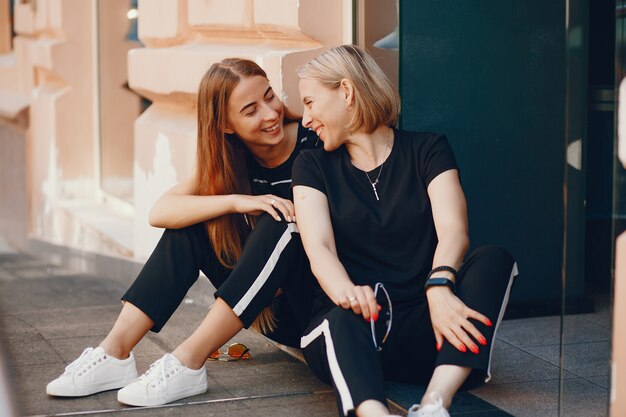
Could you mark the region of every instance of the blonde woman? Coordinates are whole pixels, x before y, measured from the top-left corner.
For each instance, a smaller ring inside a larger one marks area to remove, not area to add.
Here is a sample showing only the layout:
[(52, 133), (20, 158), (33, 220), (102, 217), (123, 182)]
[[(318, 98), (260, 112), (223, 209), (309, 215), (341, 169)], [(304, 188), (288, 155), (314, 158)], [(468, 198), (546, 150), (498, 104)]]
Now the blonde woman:
[[(167, 229), (137, 278), (123, 297), (124, 305), (113, 327), (97, 348), (87, 348), (79, 358), (67, 366), (63, 374), (48, 384), (47, 393), (54, 396), (82, 396), (124, 387), (118, 394), (118, 400), (126, 404), (140, 406), (158, 405), (205, 392), (207, 388), (205, 360), (240, 330), (256, 322), (263, 333), (285, 345), (296, 345), (310, 316), (311, 300), (308, 283), (314, 281), (295, 226), (295, 214), (290, 192), (292, 164), (300, 150), (317, 147), (317, 137), (290, 115), (270, 86), (266, 73), (253, 61), (233, 58), (212, 65), (201, 81), (198, 98), (198, 137), (196, 170), (194, 177), (173, 187), (158, 200), (150, 214), (150, 224)], [(168, 320), (198, 277), (202, 270), (217, 289), (215, 303), (197, 330), (172, 352), (159, 359), (138, 379), (132, 350), (148, 331), (158, 332)]]
[(317, 376), (334, 386), (340, 416), (354, 411), (358, 417), (389, 415), (385, 400), (383, 379), (428, 384), (425, 396), (409, 412), (409, 416), (446, 416), (454, 394), (462, 385), (473, 387), (489, 378), (489, 366), (495, 333), (505, 310), (516, 267), (511, 255), (498, 247), (480, 247), (466, 254), (469, 246), (466, 204), (454, 155), (445, 137), (435, 133), (416, 133), (394, 129), (399, 113), (399, 97), (377, 64), (362, 49), (346, 44), (325, 52), (299, 69), (300, 93), (304, 106), (303, 125), (315, 131), (324, 144), (324, 149), (303, 151), (294, 164), (293, 185), (297, 222), (312, 270), (320, 285), (314, 304), (314, 315), (301, 341), (308, 364)]

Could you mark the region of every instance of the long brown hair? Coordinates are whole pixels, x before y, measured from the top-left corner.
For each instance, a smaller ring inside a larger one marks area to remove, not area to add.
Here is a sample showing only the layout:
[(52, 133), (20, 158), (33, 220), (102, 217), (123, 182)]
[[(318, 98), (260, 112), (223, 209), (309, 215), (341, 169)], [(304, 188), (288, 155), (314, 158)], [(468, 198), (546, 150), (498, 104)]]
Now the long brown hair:
[[(198, 123), (195, 186), (197, 195), (252, 194), (246, 168), (246, 156), (247, 148), (237, 135), (224, 133), (227, 126), (227, 107), (231, 94), (242, 78), (261, 76), (267, 79), (267, 73), (253, 61), (236, 58), (228, 58), (211, 66), (200, 82), (197, 105)], [(245, 231), (248, 230), (243, 216), (236, 214), (227, 214), (205, 222), (210, 241), (220, 263), (228, 268), (233, 268), (241, 254)], [(295, 116), (284, 106), (284, 124), (297, 120)], [(261, 326), (263, 331), (265, 326)]]

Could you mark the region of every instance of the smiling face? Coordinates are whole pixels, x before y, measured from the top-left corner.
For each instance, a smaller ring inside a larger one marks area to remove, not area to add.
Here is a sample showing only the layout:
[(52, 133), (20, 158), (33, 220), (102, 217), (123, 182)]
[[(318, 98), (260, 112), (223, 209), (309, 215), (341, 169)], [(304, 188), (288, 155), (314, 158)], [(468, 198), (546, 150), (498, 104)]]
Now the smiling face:
[(279, 144), (285, 137), (283, 126), (284, 112), (282, 103), (276, 96), (265, 77), (259, 76), (243, 77), (234, 89), (228, 101), (227, 124), (225, 132), (231, 134), (235, 132), (248, 148), (254, 148), (260, 146), (271, 146)]
[(351, 113), (347, 110), (347, 106), (352, 105), (351, 90), (346, 90), (345, 84), (335, 89), (331, 89), (325, 86), (317, 80), (304, 78), (300, 80), (299, 87), (300, 94), (304, 107), (304, 111), (302, 123), (304, 127), (313, 129), (315, 132), (324, 143), (324, 150), (329, 151), (337, 149), (345, 142), (351, 133), (348, 127), (351, 122)]

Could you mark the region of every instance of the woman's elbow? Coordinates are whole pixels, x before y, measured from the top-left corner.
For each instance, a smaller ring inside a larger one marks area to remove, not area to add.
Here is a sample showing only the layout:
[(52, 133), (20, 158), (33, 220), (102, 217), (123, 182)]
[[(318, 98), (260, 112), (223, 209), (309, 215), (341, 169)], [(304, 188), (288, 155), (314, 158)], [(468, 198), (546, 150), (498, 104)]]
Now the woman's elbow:
[(458, 246), (464, 251), (468, 251), (470, 244), (469, 237), (466, 229), (460, 229), (458, 230), (451, 230), (445, 233), (442, 233), (439, 238), (439, 242), (448, 242), (448, 244), (453, 243)]
[(463, 252), (467, 252), (469, 249), (470, 245), (470, 241), (468, 236), (466, 235), (464, 235), (461, 239), (462, 246)]
[(162, 217), (159, 215), (160, 214), (153, 209), (152, 209), (149, 214), (148, 218), (148, 222), (150, 226), (160, 228), (165, 228)]
[(155, 206), (150, 210), (148, 217), (148, 222), (150, 226), (158, 228), (163, 228), (174, 229), (181, 227), (170, 220), (173, 220), (167, 216), (167, 213), (165, 213), (161, 210)]

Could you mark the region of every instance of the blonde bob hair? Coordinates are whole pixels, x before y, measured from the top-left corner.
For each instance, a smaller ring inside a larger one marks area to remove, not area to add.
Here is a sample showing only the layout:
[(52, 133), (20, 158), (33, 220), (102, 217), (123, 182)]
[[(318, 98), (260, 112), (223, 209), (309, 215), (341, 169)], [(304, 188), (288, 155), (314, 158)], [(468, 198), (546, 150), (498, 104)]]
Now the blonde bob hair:
[(342, 45), (327, 51), (300, 67), (297, 71), (298, 76), (303, 79), (313, 79), (332, 89), (340, 88), (342, 80), (346, 79), (352, 84), (354, 91), (354, 100), (353, 115), (349, 128), (351, 132), (362, 131), (370, 134), (381, 125), (394, 126), (397, 122), (400, 110), (400, 98), (398, 93), (377, 63), (362, 49), (353, 45)]

